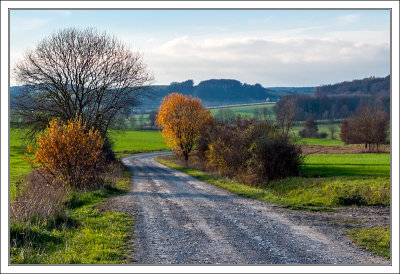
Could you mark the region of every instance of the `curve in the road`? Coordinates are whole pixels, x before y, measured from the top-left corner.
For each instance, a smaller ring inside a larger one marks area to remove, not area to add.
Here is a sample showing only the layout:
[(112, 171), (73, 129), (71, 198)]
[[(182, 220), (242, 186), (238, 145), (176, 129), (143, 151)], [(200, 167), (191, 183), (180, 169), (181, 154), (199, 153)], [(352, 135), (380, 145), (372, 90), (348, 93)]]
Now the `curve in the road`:
[(276, 212), (271, 204), (245, 198), (220, 189), (160, 164), (153, 159), (166, 153), (153, 153), (126, 157), (121, 161), (132, 170), (133, 187), (130, 197), (136, 214), (135, 242), (135, 259), (138, 264), (299, 264), (388, 264), (385, 260), (354, 247), (336, 242), (311, 227), (295, 224), (283, 215)]

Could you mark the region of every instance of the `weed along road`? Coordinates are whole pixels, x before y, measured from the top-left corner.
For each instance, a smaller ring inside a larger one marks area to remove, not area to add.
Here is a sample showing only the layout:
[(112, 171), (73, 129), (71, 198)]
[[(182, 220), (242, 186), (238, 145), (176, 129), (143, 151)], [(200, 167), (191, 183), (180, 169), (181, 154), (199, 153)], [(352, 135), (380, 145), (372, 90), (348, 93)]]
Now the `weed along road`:
[(153, 159), (166, 153), (154, 153), (126, 157), (121, 161), (132, 170), (133, 188), (124, 198), (132, 209), (136, 219), (134, 247), (134, 258), (138, 264), (389, 264), (390, 262), (361, 249), (350, 242), (335, 238), (314, 227), (308, 222), (294, 222), (285, 214), (285, 210), (277, 209), (274, 205), (242, 197), (220, 189), (164, 166)]

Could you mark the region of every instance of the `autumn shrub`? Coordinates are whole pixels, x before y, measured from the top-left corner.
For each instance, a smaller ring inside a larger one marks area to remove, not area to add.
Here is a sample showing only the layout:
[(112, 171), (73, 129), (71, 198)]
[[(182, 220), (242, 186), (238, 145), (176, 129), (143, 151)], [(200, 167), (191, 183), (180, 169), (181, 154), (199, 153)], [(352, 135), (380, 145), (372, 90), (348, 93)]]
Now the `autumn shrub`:
[(210, 111), (204, 108), (199, 98), (193, 98), (189, 95), (188, 97), (177, 93), (171, 93), (162, 100), (157, 116), (156, 123), (162, 130), (162, 135), (168, 146), (172, 148), (177, 154), (183, 156), (187, 162), (190, 153), (193, 149), (197, 139), (199, 138), (200, 131), (205, 123), (212, 118)]
[(74, 190), (91, 189), (98, 187), (101, 183), (100, 174), (104, 167), (102, 150), (104, 141), (97, 130), (87, 129), (85, 124), (80, 118), (76, 118), (65, 124), (57, 119), (53, 119), (43, 134), (38, 136), (36, 150), (29, 146), (29, 150), (34, 153), (34, 157), (31, 163), (43, 176), (49, 184), (55, 185), (64, 185)]
[(234, 177), (238, 172), (244, 168), (244, 165), (251, 155), (248, 149), (250, 146), (253, 139), (254, 127), (254, 121), (246, 119), (244, 120), (240, 119), (235, 122), (235, 124), (229, 124), (219, 123), (214, 129), (214, 133), (209, 135), (210, 137), (208, 147), (205, 152), (206, 166), (217, 171), (220, 175)]

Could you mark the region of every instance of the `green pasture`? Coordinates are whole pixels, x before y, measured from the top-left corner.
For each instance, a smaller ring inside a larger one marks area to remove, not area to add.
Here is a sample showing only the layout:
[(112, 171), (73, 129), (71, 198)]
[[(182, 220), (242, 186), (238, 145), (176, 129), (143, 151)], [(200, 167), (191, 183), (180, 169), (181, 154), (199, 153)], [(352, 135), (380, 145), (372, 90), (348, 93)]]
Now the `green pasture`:
[(125, 130), (121, 131), (112, 131), (110, 135), (113, 143), (113, 149), (117, 156), (118, 157), (122, 157), (127, 156), (133, 154), (146, 152), (159, 151), (169, 150), (166, 144), (163, 140), (160, 132), (152, 130), (145, 130), (141, 131), (137, 130)]
[(18, 182), (22, 182), (25, 176), (31, 171), (31, 167), (28, 161), (24, 160), (24, 154), (26, 151), (26, 145), (24, 145), (23, 138), (27, 132), (25, 130), (11, 129), (10, 134), (10, 168), (9, 172), (10, 180), (10, 199), (12, 200), (16, 197), (17, 187)]
[(339, 146), (344, 145), (344, 142), (339, 139), (333, 139), (333, 140), (329, 138), (300, 138), (299, 140), (299, 144), (312, 145), (334, 146)]
[(236, 115), (240, 114), (242, 117), (246, 117), (253, 118), (255, 109), (259, 109), (268, 108), (271, 112), (271, 117), (267, 116), (268, 119), (274, 120), (275, 118), (275, 114), (272, 109), (274, 105), (275, 104), (265, 104), (261, 105), (256, 105), (244, 106), (228, 107), (220, 108), (210, 109), (212, 115), (214, 116), (218, 113), (219, 109), (229, 109), (233, 111)]
[(344, 176), (369, 177), (383, 177), (390, 178), (390, 154), (386, 153), (364, 153), (362, 154), (315, 154), (306, 156), (302, 171), (306, 176), (319, 177)]

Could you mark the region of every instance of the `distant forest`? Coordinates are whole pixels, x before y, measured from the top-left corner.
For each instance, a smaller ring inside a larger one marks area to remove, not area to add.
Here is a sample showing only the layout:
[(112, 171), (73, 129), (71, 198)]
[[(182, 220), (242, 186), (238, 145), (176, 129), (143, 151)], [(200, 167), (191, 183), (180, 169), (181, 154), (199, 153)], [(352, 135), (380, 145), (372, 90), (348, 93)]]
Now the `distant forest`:
[[(156, 85), (148, 87), (145, 92), (148, 96), (143, 100), (136, 110), (146, 111), (158, 109), (161, 99), (170, 93), (175, 92), (181, 93), (185, 95), (191, 95), (194, 97), (199, 97), (205, 106), (215, 106), (233, 104), (253, 103), (264, 102), (269, 98), (270, 101), (276, 101), (283, 96), (295, 94), (310, 94), (314, 91), (315, 87), (277, 87), (265, 88), (260, 84), (254, 84), (254, 85), (243, 83), (237, 80), (227, 79), (211, 79), (200, 82), (198, 85), (194, 85), (194, 80), (189, 80), (182, 82), (173, 82), (169, 85)], [(15, 101), (17, 96), (23, 87), (15, 86), (11, 88), (10, 108), (15, 108)]]
[(367, 104), (372, 105), (390, 114), (390, 75), (384, 78), (379, 78), (371, 77), (360, 80), (348, 81), (331, 85), (327, 85), (316, 87), (312, 95), (292, 95), (282, 97), (275, 107), (278, 108), (284, 106), (284, 102), (294, 98), (296, 107), (294, 120), (299, 121), (303, 121), (310, 117), (317, 119), (329, 120), (342, 119), (349, 117), (361, 104)]
[[(316, 119), (340, 119), (347, 118), (362, 103), (367, 101), (372, 102), (380, 107), (390, 113), (390, 74), (386, 77), (382, 78), (371, 77), (360, 80), (347, 81), (335, 84), (316, 87), (270, 87), (266, 88), (259, 84), (252, 85), (231, 79), (212, 79), (200, 82), (198, 85), (194, 85), (193, 79), (182, 82), (173, 82), (169, 85), (157, 85), (151, 86), (144, 92), (148, 95), (135, 110), (140, 113), (144, 112), (148, 113), (152, 110), (157, 110), (160, 104), (161, 99), (172, 92), (176, 92), (200, 98), (205, 106), (214, 106), (236, 104), (265, 102), (268, 98), (271, 102), (279, 101), (277, 107), (289, 98), (296, 97), (296, 109), (295, 120), (299, 121), (303, 121), (309, 117)], [(12, 110), (15, 106), (16, 97), (20, 92), (23, 87), (11, 87), (10, 106)]]
[(153, 109), (157, 109), (159, 105), (160, 100), (168, 94), (172, 92), (176, 92), (200, 98), (205, 106), (211, 106), (248, 103), (266, 102), (267, 98), (271, 101), (276, 101), (283, 96), (295, 94), (312, 94), (316, 87), (278, 87), (266, 88), (259, 84), (254, 84), (254, 85), (243, 83), (237, 80), (229, 79), (211, 79), (200, 82), (198, 85), (194, 85), (193, 79), (182, 82), (173, 82), (169, 85), (165, 85), (151, 86), (149, 93), (153, 95), (144, 101), (142, 108)]

